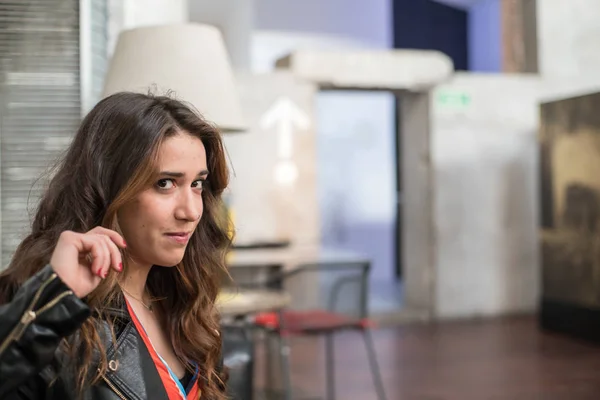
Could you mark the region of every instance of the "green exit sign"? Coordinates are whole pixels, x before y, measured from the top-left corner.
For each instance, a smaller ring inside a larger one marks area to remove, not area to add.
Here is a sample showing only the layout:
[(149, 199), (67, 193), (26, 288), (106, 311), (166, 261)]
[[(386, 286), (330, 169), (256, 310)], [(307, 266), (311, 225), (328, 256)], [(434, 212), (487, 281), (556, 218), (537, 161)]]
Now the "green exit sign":
[(438, 95), (438, 103), (443, 106), (460, 107), (467, 107), (471, 102), (471, 96), (464, 92), (443, 92)]

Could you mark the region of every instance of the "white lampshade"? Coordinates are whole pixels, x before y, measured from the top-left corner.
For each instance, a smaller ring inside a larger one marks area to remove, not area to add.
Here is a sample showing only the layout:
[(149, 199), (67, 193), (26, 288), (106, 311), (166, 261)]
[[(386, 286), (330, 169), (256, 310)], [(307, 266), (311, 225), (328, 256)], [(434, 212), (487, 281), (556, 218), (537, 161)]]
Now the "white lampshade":
[(144, 27), (123, 31), (120, 35), (105, 78), (103, 97), (121, 91), (164, 94), (171, 91), (175, 98), (191, 103), (208, 120), (226, 132), (242, 131), (247, 128), (243, 117), (235, 79), (223, 39), (218, 29), (212, 26), (191, 23)]

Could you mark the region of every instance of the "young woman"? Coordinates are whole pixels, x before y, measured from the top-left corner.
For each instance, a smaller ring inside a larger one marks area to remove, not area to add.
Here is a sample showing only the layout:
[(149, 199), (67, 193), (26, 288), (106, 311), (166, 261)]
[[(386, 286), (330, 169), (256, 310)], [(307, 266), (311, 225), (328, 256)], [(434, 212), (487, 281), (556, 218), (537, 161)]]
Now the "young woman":
[(215, 305), (219, 278), (225, 268), (225, 255), (230, 243), (222, 210), (221, 195), (228, 182), (228, 172), (219, 131), (184, 104), (171, 98), (130, 93), (118, 93), (103, 100), (86, 116), (63, 160), (58, 166), (38, 207), (30, 233), (18, 247), (10, 264), (0, 275), (0, 399), (132, 399), (225, 399), (220, 367), (219, 317)]

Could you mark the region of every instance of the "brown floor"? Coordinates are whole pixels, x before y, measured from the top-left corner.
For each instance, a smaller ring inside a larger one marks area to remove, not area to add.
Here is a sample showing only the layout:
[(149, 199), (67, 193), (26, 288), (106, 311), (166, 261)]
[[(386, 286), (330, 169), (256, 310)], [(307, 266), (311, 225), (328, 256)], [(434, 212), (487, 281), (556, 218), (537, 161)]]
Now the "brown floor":
[[(538, 328), (534, 318), (512, 318), (495, 320), (395, 327), (374, 331), (374, 337), (388, 400), (595, 400), (600, 398), (600, 348), (560, 336), (542, 333)], [(376, 398), (374, 392), (361, 336), (355, 333), (339, 334), (336, 343), (337, 390), (339, 400), (367, 400)], [(294, 339), (292, 345), (293, 386), (310, 396), (325, 394), (323, 350), (322, 342), (314, 339)]]

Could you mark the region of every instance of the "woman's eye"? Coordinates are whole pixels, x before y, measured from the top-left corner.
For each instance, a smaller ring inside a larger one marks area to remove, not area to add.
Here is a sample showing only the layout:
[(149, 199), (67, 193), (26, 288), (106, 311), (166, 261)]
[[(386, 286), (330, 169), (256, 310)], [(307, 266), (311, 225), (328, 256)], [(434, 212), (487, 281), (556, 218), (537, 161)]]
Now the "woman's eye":
[(197, 180), (193, 182), (192, 187), (202, 189), (204, 185), (204, 180)]
[(166, 190), (172, 188), (174, 185), (174, 183), (172, 179), (162, 179), (157, 182), (157, 186), (159, 189)]

